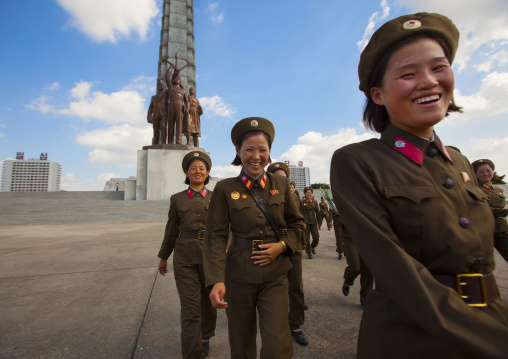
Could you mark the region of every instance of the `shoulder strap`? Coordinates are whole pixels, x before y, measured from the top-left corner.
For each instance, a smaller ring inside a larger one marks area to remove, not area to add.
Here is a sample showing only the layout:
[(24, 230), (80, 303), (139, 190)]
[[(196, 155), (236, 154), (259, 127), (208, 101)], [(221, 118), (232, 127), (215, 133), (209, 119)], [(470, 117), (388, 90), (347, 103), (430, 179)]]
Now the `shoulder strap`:
[(261, 210), (268, 220), (273, 230), (278, 241), (280, 241), (280, 236), (278, 232), (278, 230), (269, 211), (263, 203), (255, 197), (251, 190), (247, 188), (247, 189), (255, 201), (257, 205)]

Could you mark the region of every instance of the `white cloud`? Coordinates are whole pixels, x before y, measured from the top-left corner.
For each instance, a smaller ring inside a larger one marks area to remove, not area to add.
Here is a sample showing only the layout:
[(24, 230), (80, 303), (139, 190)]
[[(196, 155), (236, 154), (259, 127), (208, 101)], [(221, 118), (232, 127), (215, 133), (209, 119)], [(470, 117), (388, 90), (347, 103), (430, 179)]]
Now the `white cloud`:
[(469, 96), (462, 95), (460, 90), (456, 89), (454, 93), (455, 101), (458, 105), (463, 107), (464, 114), (452, 114), (444, 121), (444, 125), (455, 125), (476, 118), (482, 118), (491, 117), (502, 114), (508, 113), (508, 103), (505, 98), (508, 98), (508, 73), (504, 72), (503, 73), (493, 72), (484, 78), (478, 92)]
[(6, 137), (5, 136), (5, 134), (1, 133), (0, 134), (0, 138)]
[(89, 82), (79, 82), (71, 91), (71, 96), (74, 100), (69, 105), (67, 109), (58, 110), (58, 114), (76, 116), (86, 120), (91, 119), (96, 119), (104, 121), (108, 123), (118, 123), (125, 122), (133, 124), (143, 124), (146, 118), (146, 112), (144, 98), (136, 91), (131, 90), (115, 92), (108, 94), (98, 91), (92, 93), (91, 90), (93, 84)]
[(212, 23), (217, 24), (219, 24), (223, 22), (224, 18), (224, 14), (222, 13), (218, 13), (219, 4), (216, 1), (208, 6), (207, 11), (211, 13), (211, 17)]
[(211, 172), (211, 176), (221, 178), (221, 179), (225, 178), (234, 177), (238, 176), (238, 175), (240, 171), (240, 167), (231, 165), (226, 165), (228, 166), (213, 166)]
[(52, 100), (52, 97), (43, 95), (35, 99), (30, 102), (30, 104), (24, 106), (26, 107), (26, 108), (38, 111), (44, 113), (53, 113), (57, 110), (55, 106), (48, 103)]
[(135, 32), (141, 39), (145, 40), (150, 23), (154, 17), (158, 15), (159, 11), (156, 0), (55, 0), (71, 15), (70, 26), (75, 27), (89, 37), (98, 42), (110, 42), (114, 43), (121, 38), (126, 38)]
[(232, 108), (229, 104), (225, 104), (220, 96), (216, 96), (210, 97), (205, 97), (199, 98), (199, 102), (203, 108), (204, 116), (211, 116), (228, 117), (228, 118), (232, 117), (236, 110)]
[(427, 0), (423, 2), (420, 0), (396, 0), (395, 4), (409, 8), (412, 12), (418, 12), (423, 11), (440, 13), (450, 18), (458, 28), (460, 32), (460, 45), (456, 56), (455, 63), (458, 66), (459, 72), (467, 68), (475, 52), (483, 45), (489, 45), (490, 48), (494, 47), (503, 46), (508, 38), (508, 1), (504, 0), (491, 0), (487, 1), (467, 0), (454, 1), (432, 0)]
[(145, 97), (156, 94), (156, 84), (157, 78), (153, 76), (140, 75), (140, 76), (135, 77), (131, 80), (129, 84), (125, 86), (122, 90), (127, 91), (135, 91), (139, 92), (142, 97)]
[(508, 51), (503, 50), (496, 52), (481, 53), (481, 57), (486, 59), (481, 63), (473, 65), (473, 68), (480, 72), (490, 72), (493, 67), (499, 67), (505, 65), (508, 61)]
[(136, 166), (137, 160), (137, 154), (136, 150), (152, 143), (153, 130), (149, 125), (142, 128), (137, 128), (128, 124), (124, 124), (87, 132), (79, 136), (76, 140), (77, 143), (83, 145), (93, 148), (89, 153), (89, 163), (115, 165), (125, 167), (131, 167)]
[(310, 168), (312, 183), (329, 183), (329, 171), (331, 158), (335, 150), (349, 144), (366, 140), (375, 137), (371, 132), (358, 133), (355, 129), (348, 128), (346, 129), (341, 129), (336, 133), (326, 136), (321, 133), (312, 131), (308, 132), (304, 135), (298, 138), (297, 144), (293, 146), (274, 161), (279, 162), (290, 161), (290, 164), (297, 165), (299, 161), (303, 161), (303, 165)]
[(385, 19), (389, 16), (390, 8), (387, 3), (387, 0), (381, 0), (380, 6), (382, 9), (382, 14), (380, 17), (379, 12), (375, 12), (370, 16), (369, 21), (365, 29), (363, 36), (361, 40), (356, 43), (360, 51), (364, 49), (368, 43), (370, 38), (374, 32), (375, 27), (380, 21)]
[(113, 173), (103, 173), (99, 174), (96, 178), (89, 178), (84, 181), (78, 181), (73, 173), (68, 173), (62, 177), (61, 185), (61, 189), (65, 191), (102, 191), (107, 181), (113, 178), (119, 178), (123, 177), (119, 174)]
[(60, 85), (58, 82), (53, 82), (53, 83), (46, 85), (45, 88), (46, 89), (50, 91), (54, 91), (58, 89)]

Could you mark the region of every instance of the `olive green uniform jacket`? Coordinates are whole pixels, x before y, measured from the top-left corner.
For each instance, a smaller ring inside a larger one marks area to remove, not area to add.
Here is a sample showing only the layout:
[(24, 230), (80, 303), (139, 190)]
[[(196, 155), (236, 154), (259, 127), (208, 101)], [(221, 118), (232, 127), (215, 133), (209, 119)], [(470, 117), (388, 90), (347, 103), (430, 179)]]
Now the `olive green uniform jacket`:
[(309, 201), (306, 199), (302, 199), (301, 202), (303, 209), (305, 224), (317, 224), (321, 222), (321, 216), (318, 203), (314, 200)]
[(170, 205), (164, 237), (158, 256), (166, 261), (173, 252), (173, 270), (181, 307), (181, 341), (182, 357), (187, 359), (202, 358), (202, 344), (201, 339), (207, 339), (215, 335), (216, 320), (217, 314), (209, 299), (210, 290), (205, 287), (205, 280), (202, 259), (202, 239), (181, 237), (182, 232), (196, 232), (204, 230), (210, 200), (212, 193), (204, 188), (199, 192), (189, 189), (175, 194), (170, 199)]
[(502, 188), (493, 186), (487, 186), (480, 182), (479, 185), (483, 192), (487, 196), (487, 200), (495, 218), (495, 239), (494, 246), (496, 248), (506, 261), (508, 261), (508, 223), (506, 219), (508, 209), (504, 208), (506, 204), (506, 198), (504, 195)]
[(255, 265), (251, 258), (251, 252), (230, 245), (226, 256), (226, 247), (229, 229), (236, 236), (251, 240), (275, 238), (275, 234), (266, 218), (239, 177), (230, 178), (219, 181), (214, 189), (214, 193), (211, 199), (205, 234), (203, 253), (204, 264), (207, 286), (211, 286), (216, 283), (225, 282), (226, 278), (233, 281), (252, 283), (261, 283), (286, 274), (291, 267), (289, 258), (299, 248), (300, 234), (303, 229), (303, 220), (297, 205), (291, 196), (288, 179), (284, 177), (266, 173), (267, 179), (264, 189), (257, 185), (251, 188), (254, 195), (262, 200), (263, 204), (268, 208), (276, 225), (281, 233), (283, 228), (287, 228), (287, 234), (283, 239), (288, 247), (285, 255), (279, 255), (274, 262), (262, 267)]
[(508, 351), (508, 305), (499, 297), (483, 308), (471, 308), (461, 299), (456, 291), (441, 284), (433, 278), (433, 274), (489, 273), (494, 270), (493, 241), (494, 221), (484, 194), (478, 187), (473, 170), (467, 159), (456, 150), (444, 147), (437, 136), (433, 143), (389, 125), (379, 139), (373, 139), (343, 147), (334, 153), (331, 164), (331, 184), (333, 197), (343, 220), (361, 256), (376, 279), (376, 289), (369, 292), (359, 334), (358, 358), (384, 357), (397, 358), (450, 358), (463, 357), (506, 358)]

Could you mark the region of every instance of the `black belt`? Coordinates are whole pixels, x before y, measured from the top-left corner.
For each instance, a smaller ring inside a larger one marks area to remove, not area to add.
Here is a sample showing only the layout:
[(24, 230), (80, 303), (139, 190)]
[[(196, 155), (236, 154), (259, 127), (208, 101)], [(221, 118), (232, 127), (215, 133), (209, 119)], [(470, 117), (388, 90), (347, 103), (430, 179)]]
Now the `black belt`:
[(201, 231), (189, 232), (185, 232), (181, 231), (179, 237), (186, 238), (190, 238), (203, 240), (204, 238), (205, 230), (199, 230)]
[(254, 251), (255, 246), (258, 245), (278, 242), (277, 238), (272, 238), (260, 240), (252, 239), (254, 240), (242, 238), (235, 235), (233, 235), (232, 238), (231, 245), (242, 249)]
[[(451, 288), (457, 292), (467, 305), (474, 307), (484, 307), (488, 305), (488, 303), (494, 301), (498, 296), (498, 288), (493, 273), (485, 275), (477, 273), (470, 273), (466, 274), (451, 275), (439, 274), (433, 274), (434, 279), (435, 279), (442, 284)], [(376, 290), (383, 291), (383, 289), (376, 280)]]

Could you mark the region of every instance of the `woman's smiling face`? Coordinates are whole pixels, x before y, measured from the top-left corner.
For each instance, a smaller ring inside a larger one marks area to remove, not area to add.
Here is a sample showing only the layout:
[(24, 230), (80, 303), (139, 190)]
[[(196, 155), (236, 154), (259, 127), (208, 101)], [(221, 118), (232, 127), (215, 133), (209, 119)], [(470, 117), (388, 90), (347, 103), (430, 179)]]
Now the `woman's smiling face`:
[(236, 151), (241, 160), (245, 172), (254, 178), (258, 177), (263, 171), (269, 160), (270, 154), (270, 147), (266, 137), (262, 134), (257, 134), (245, 138), (240, 148), (236, 147)]
[(424, 38), (408, 44), (395, 51), (390, 57), (384, 74), (382, 87), (373, 87), (370, 92), (374, 103), (385, 107), (388, 113), (391, 125), (395, 126), (421, 137), (432, 138), (433, 126), (442, 120), (446, 114), (452, 98), (454, 86), (454, 73), (441, 45), (435, 40), (428, 38)]

